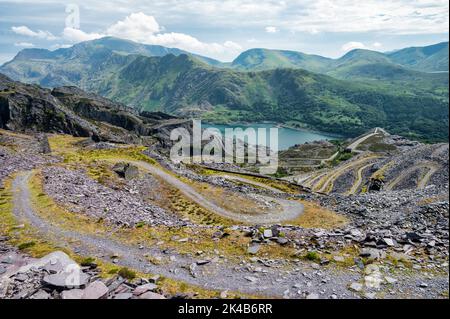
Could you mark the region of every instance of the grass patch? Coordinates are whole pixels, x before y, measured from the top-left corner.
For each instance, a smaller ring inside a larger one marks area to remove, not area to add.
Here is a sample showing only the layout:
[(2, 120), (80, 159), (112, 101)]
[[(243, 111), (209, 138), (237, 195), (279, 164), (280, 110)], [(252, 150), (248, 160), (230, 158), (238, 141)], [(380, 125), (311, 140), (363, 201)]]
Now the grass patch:
[(136, 272), (125, 267), (122, 267), (117, 273), (119, 276), (125, 279), (132, 280), (136, 278)]
[(138, 222), (137, 224), (136, 222), (135, 228), (141, 228), (147, 224), (144, 222)]
[(80, 261), (80, 265), (84, 267), (88, 267), (93, 265), (94, 263), (95, 265), (95, 258), (91, 257), (87, 257), (85, 258), (84, 258)]
[(311, 252), (307, 252), (307, 254), (305, 256), (306, 259), (308, 260), (317, 262), (320, 261), (320, 255), (315, 251), (309, 251)]
[(49, 142), (52, 152), (56, 155), (62, 156), (65, 163), (72, 164), (78, 164), (82, 163), (87, 164), (94, 161), (108, 161), (120, 159), (125, 161), (127, 160), (131, 161), (135, 160), (139, 161), (143, 161), (153, 165), (158, 163), (141, 152), (146, 151), (146, 147), (142, 146), (128, 145), (120, 145), (112, 149), (83, 149), (75, 145), (87, 139), (85, 138), (78, 138), (66, 135), (53, 135), (49, 137)]
[(19, 250), (25, 250), (32, 247), (36, 245), (37, 244), (33, 241), (28, 242), (22, 243), (17, 246)]
[(350, 159), (354, 156), (354, 154), (350, 152), (340, 152), (336, 158), (335, 157), (331, 163), (334, 166), (336, 166), (343, 162), (344, 162)]
[(317, 228), (330, 229), (342, 227), (348, 223), (348, 219), (341, 215), (322, 207), (318, 204), (312, 202), (300, 201), (304, 206), (304, 212), (297, 219), (287, 222), (306, 228)]

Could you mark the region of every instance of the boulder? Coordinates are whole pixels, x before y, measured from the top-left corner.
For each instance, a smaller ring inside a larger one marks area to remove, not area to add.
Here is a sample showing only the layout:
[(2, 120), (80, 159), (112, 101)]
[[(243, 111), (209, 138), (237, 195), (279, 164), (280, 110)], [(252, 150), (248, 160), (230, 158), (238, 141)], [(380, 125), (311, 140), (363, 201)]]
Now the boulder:
[(116, 295), (115, 294), (114, 299), (130, 299), (134, 296), (133, 295), (132, 293), (120, 293)]
[(50, 267), (56, 267), (62, 271), (67, 269), (69, 270), (79, 268), (78, 264), (69, 257), (68, 255), (61, 251), (55, 251), (41, 258), (27, 264), (22, 267), (17, 271), (20, 273), (25, 273), (29, 271), (33, 268), (42, 268), (48, 265)]
[(133, 295), (138, 296), (149, 291), (153, 291), (157, 289), (157, 285), (156, 285), (152, 283), (147, 283), (149, 284), (146, 284), (139, 286), (133, 291)]
[(250, 245), (247, 250), (248, 253), (253, 255), (257, 254), (260, 249), (260, 245), (261, 244), (254, 243), (250, 244)]
[(390, 238), (384, 238), (382, 239), (383, 241), (386, 245), (391, 247), (396, 245), (396, 243), (394, 239)]
[(90, 283), (83, 292), (82, 299), (101, 299), (106, 297), (108, 293), (108, 288), (102, 281), (98, 280), (97, 281)]
[(273, 234), (271, 229), (266, 229), (265, 231), (264, 229), (263, 235), (265, 238), (269, 238), (273, 237)]
[(129, 163), (118, 163), (114, 165), (113, 170), (113, 171), (121, 177), (127, 180), (130, 180), (135, 178), (139, 176), (139, 171), (137, 167)]
[(277, 243), (283, 246), (284, 245), (288, 244), (289, 242), (290, 241), (286, 238), (282, 237), (278, 237), (277, 239)]
[(43, 300), (50, 299), (50, 294), (43, 290), (39, 290), (30, 297), (30, 299), (36, 299)]
[(71, 272), (65, 272), (44, 276), (43, 280), (43, 284), (49, 286), (61, 289), (67, 289), (78, 288), (82, 287), (86, 285), (89, 277), (85, 274), (78, 271)]
[(374, 259), (379, 259), (381, 258), (381, 254), (379, 250), (374, 248), (363, 248), (361, 251), (360, 255), (361, 257), (365, 257), (369, 259), (376, 260)]

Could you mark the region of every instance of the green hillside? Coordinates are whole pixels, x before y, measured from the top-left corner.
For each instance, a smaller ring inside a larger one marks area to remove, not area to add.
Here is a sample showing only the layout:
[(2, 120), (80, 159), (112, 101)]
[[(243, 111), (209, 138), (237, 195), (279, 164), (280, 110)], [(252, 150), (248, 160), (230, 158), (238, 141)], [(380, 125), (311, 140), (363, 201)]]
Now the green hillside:
[(227, 68), (217, 68), (201, 61), (195, 57), (177, 52), (158, 56), (138, 55), (140, 49), (132, 49), (114, 44), (112, 50), (103, 42), (90, 41), (61, 51), (25, 50), (11, 62), (4, 65), (0, 71), (17, 80), (37, 83), (49, 87), (65, 85), (74, 85), (124, 103), (140, 110), (158, 110), (185, 116), (194, 116), (218, 122), (253, 121), (274, 121), (294, 126), (350, 135), (360, 134), (376, 126), (383, 127), (391, 132), (418, 139), (434, 141), (448, 139), (448, 77), (444, 74), (428, 74), (410, 70), (388, 62), (383, 54), (362, 50), (355, 50), (342, 57), (334, 70), (334, 77), (294, 68), (244, 72)]
[(430, 72), (449, 71), (449, 61), (448, 57), (449, 51), (449, 42), (443, 42), (434, 45), (422, 47), (413, 47), (400, 50), (387, 54), (387, 55), (393, 62), (421, 71)]
[(282, 50), (252, 49), (242, 53), (231, 63), (231, 67), (240, 70), (250, 70), (255, 71), (262, 70), (266, 70), (278, 68), (300, 68), (315, 72), (322, 73), (326, 72), (333, 60), (315, 55), (310, 55), (299, 52)]
[(337, 59), (332, 59), (314, 55), (305, 54), (300, 52), (292, 51), (264, 49), (251, 49), (242, 53), (231, 63), (231, 67), (236, 69), (249, 71), (266, 70), (277, 68), (300, 68), (319, 73), (331, 74), (338, 73), (335, 68), (339, 68), (344, 64), (352, 63), (357, 64), (361, 62), (366, 63), (374, 62), (394, 65), (417, 71), (426, 72), (440, 72), (449, 70), (448, 57), (448, 42), (443, 42), (438, 44), (422, 47), (412, 47), (388, 53), (383, 53), (375, 51), (358, 49), (352, 50), (342, 57)]

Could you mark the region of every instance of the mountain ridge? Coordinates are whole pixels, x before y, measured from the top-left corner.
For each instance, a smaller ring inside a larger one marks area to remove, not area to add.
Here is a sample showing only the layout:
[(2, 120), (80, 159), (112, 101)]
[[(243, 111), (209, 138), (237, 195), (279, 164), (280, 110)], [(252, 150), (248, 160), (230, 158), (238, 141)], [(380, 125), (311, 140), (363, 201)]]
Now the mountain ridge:
[[(388, 63), (397, 64), (416, 71), (429, 72), (444, 71), (448, 71), (448, 42), (441, 42), (441, 43), (420, 47), (411, 47), (385, 53), (366, 49), (353, 49), (342, 56), (335, 59), (312, 54), (308, 54), (298, 51), (282, 50), (259, 48), (250, 49), (242, 52), (230, 65), (243, 70), (265, 70), (273, 67), (273, 59), (280, 62), (276, 67), (287, 67), (304, 68), (310, 71), (317, 72), (326, 73), (327, 68), (339, 66), (341, 63), (364, 53), (363, 59), (367, 59), (367, 55), (376, 56)], [(440, 63), (433, 67), (432, 62), (433, 57), (435, 59), (439, 58)], [(260, 61), (256, 64), (251, 64), (241, 63), (246, 60), (255, 61)], [(315, 63), (321, 63), (318, 65), (309, 65), (308, 62)], [(409, 61), (404, 57), (409, 55)], [(260, 59), (265, 56), (267, 59)], [(425, 62), (427, 59), (428, 67)]]
[[(55, 87), (63, 85), (76, 86), (126, 104), (138, 110), (153, 111), (163, 111), (178, 115), (203, 118), (210, 121), (229, 122), (247, 120), (251, 117), (253, 121), (276, 121), (299, 127), (352, 135), (357, 135), (374, 126), (385, 127), (393, 132), (413, 138), (435, 140), (448, 140), (448, 77), (444, 74), (425, 73), (407, 69), (397, 65), (384, 63), (386, 58), (381, 54), (358, 50), (350, 52), (343, 57), (334, 77), (297, 68), (277, 69), (258, 71), (242, 71), (212, 66), (191, 55), (170, 53), (162, 56), (152, 56), (124, 53), (90, 41), (71, 50), (63, 49), (55, 53), (59, 58), (33, 59), (16, 60), (2, 67), (0, 71), (17, 80), (39, 84), (48, 87)], [(48, 54), (43, 51), (24, 51), (30, 53)], [(369, 55), (370, 59), (360, 59)]]

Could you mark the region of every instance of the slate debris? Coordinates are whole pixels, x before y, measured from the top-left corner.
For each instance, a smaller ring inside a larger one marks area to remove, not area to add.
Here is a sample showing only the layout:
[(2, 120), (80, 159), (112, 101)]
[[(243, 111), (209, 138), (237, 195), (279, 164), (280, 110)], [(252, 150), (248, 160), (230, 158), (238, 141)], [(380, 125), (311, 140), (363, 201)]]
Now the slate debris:
[[(147, 279), (141, 278), (132, 282), (117, 276), (107, 280), (98, 279), (98, 271), (87, 267), (80, 267), (63, 252), (54, 252), (42, 258), (25, 265), (11, 274), (8, 279), (0, 277), (0, 287), (6, 286), (6, 289), (0, 289), (0, 298), (13, 299), (21, 299), (25, 298), (34, 299), (165, 299), (165, 297), (156, 283), (150, 283)], [(76, 269), (72, 272), (67, 272), (67, 268), (62, 267), (54, 267), (49, 272), (48, 263), (49, 258), (54, 260), (55, 256), (62, 259), (53, 264), (71, 264), (70, 269)], [(151, 280), (157, 282), (158, 278), (154, 276)]]

